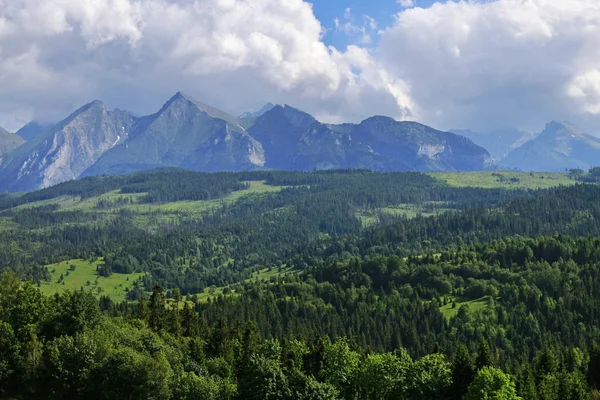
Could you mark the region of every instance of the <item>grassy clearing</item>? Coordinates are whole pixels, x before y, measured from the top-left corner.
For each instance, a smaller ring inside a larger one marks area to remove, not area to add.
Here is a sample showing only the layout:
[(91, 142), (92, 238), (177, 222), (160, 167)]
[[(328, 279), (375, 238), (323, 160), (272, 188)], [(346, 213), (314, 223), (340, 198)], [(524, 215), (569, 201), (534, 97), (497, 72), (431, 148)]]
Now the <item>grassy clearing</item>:
[[(115, 302), (120, 302), (126, 300), (126, 288), (131, 288), (136, 280), (137, 280), (143, 275), (142, 273), (128, 274), (129, 275), (114, 273), (109, 277), (102, 277), (97, 275), (96, 268), (98, 265), (104, 263), (102, 259), (91, 263), (87, 260), (70, 260), (55, 264), (48, 265), (47, 268), (51, 275), (51, 282), (42, 282), (40, 289), (44, 294), (51, 295), (68, 290), (74, 291), (83, 289), (91, 292), (98, 297), (103, 295), (108, 296)], [(72, 265), (76, 266), (74, 270), (70, 269)], [(63, 277), (61, 282), (59, 283), (61, 275)]]
[(280, 191), (285, 187), (268, 185), (263, 181), (250, 181), (248, 189), (233, 192), (225, 197), (211, 200), (185, 201), (157, 204), (131, 204), (120, 207), (120, 209), (126, 209), (136, 214), (134, 220), (137, 226), (143, 229), (147, 229), (151, 226), (157, 226), (163, 224), (177, 225), (181, 219), (185, 219), (202, 218), (212, 211), (217, 211), (226, 205), (230, 205), (246, 196), (259, 196), (270, 193), (275, 193)]
[(0, 231), (4, 231), (8, 230), (17, 229), (20, 225), (14, 222), (11, 218), (5, 217), (0, 217)]
[(478, 171), (476, 172), (448, 173), (431, 173), (427, 174), (434, 178), (445, 182), (451, 186), (458, 187), (502, 188), (509, 189), (539, 189), (550, 188), (562, 185), (574, 185), (576, 182), (568, 178), (567, 173), (532, 173), (508, 171)]
[(412, 219), (420, 215), (425, 217), (437, 215), (445, 212), (451, 210), (446, 203), (441, 203), (429, 202), (424, 205), (406, 204), (393, 205), (377, 209), (365, 210), (360, 210), (356, 215), (360, 220), (364, 227), (368, 227), (380, 223), (380, 217), (390, 216), (395, 217), (405, 217), (408, 219)]
[[(283, 276), (287, 273), (295, 273), (295, 270), (290, 267), (282, 267), (280, 271), (278, 268), (265, 269), (255, 273), (245, 282), (260, 280), (269, 281), (271, 278)], [(198, 301), (202, 303), (207, 302), (209, 298), (213, 299), (220, 295), (226, 295), (235, 296), (236, 294), (234, 289), (229, 286), (223, 287), (215, 287), (207, 288), (201, 293), (197, 294)], [(226, 288), (230, 288), (230, 293), (224, 294), (224, 292)]]
[[(146, 193), (123, 194), (116, 190), (92, 198), (82, 199), (78, 196), (63, 196), (53, 199), (29, 203), (14, 208), (15, 210), (57, 204), (60, 211), (79, 211), (101, 215), (103, 220), (108, 220), (117, 213), (123, 210), (131, 212), (133, 222), (137, 228), (152, 230), (162, 225), (178, 225), (182, 219), (198, 219), (202, 218), (212, 211), (217, 211), (225, 205), (229, 205), (246, 196), (259, 196), (269, 193), (275, 193), (282, 190), (285, 186), (271, 186), (262, 181), (250, 181), (248, 189), (233, 192), (226, 196), (218, 199), (194, 201), (184, 201), (155, 204), (144, 204), (138, 202)], [(6, 221), (0, 220), (0, 230), (12, 229), (19, 226), (7, 219)]]
[[(138, 212), (154, 212), (158, 211), (171, 212), (181, 212), (190, 213), (206, 211), (216, 207), (220, 207), (224, 204), (231, 204), (243, 197), (248, 195), (269, 193), (281, 191), (284, 187), (267, 185), (265, 181), (249, 181), (249, 189), (235, 191), (225, 197), (211, 200), (189, 201), (155, 204), (141, 204), (137, 203), (146, 193), (123, 194), (118, 190), (108, 192), (92, 198), (82, 199), (78, 196), (62, 196), (57, 198), (24, 204), (14, 208), (15, 210), (19, 209), (37, 207), (58, 204), (61, 211), (92, 211), (105, 212), (123, 209), (127, 209)], [(108, 202), (130, 201), (134, 204), (122, 204), (106, 209), (98, 208), (98, 204), (103, 201)]]
[[(450, 296), (450, 302), (446, 305), (439, 308), (443, 316), (448, 320), (449, 320), (457, 315), (459, 310), (463, 306), (467, 306), (469, 310), (473, 312), (485, 309), (488, 305), (488, 296), (483, 297), (475, 300), (462, 297), (454, 297)], [(453, 299), (457, 306), (453, 308), (452, 303)]]

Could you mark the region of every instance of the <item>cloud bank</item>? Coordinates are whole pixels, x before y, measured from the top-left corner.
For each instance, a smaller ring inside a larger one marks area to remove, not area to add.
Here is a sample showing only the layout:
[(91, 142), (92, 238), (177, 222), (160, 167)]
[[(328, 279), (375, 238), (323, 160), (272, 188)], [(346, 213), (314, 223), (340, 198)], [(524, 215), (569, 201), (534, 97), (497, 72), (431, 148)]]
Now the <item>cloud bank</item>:
[(0, 123), (17, 118), (23, 122), (33, 116), (51, 117), (64, 114), (86, 101), (99, 97), (111, 105), (142, 113), (156, 109), (174, 92), (181, 89), (208, 103), (236, 112), (258, 107), (265, 101), (287, 102), (332, 119), (360, 119), (372, 112), (364, 104), (379, 104), (379, 112), (402, 118), (410, 116), (412, 107), (405, 83), (388, 75), (366, 50), (353, 46), (341, 51), (327, 47), (322, 40), (323, 30), (309, 3), (299, 0), (180, 0), (176, 1), (160, 0), (0, 0), (0, 84), (3, 89), (0, 99)]
[(564, 118), (594, 122), (600, 110), (600, 2), (593, 0), (499, 0), (491, 2), (462, 1), (437, 4), (428, 9), (412, 8), (399, 13), (393, 26), (386, 30), (379, 45), (378, 55), (390, 74), (401, 77), (411, 85), (412, 100), (422, 108), (422, 114), (431, 123), (446, 126), (460, 126), (484, 129), (508, 124), (531, 129), (539, 129), (547, 120)]
[[(141, 114), (154, 111), (175, 91), (182, 90), (205, 102), (235, 113), (260, 107), (266, 101), (292, 104), (328, 121), (356, 121), (375, 114), (422, 121), (440, 128), (465, 127), (489, 130), (508, 125), (537, 130), (549, 119), (569, 119), (600, 128), (600, 2), (593, 0), (515, 0), (443, 2), (423, 10), (417, 2), (399, 2), (393, 25), (379, 28), (378, 42), (365, 44), (362, 30), (356, 44), (340, 50), (324, 44), (324, 29), (306, 0), (0, 0), (0, 124), (12, 129), (34, 117), (50, 119), (62, 117), (84, 103), (99, 97), (111, 106), (125, 108)], [(338, 26), (356, 36), (349, 14)], [(355, 15), (357, 25), (375, 29), (375, 22)]]

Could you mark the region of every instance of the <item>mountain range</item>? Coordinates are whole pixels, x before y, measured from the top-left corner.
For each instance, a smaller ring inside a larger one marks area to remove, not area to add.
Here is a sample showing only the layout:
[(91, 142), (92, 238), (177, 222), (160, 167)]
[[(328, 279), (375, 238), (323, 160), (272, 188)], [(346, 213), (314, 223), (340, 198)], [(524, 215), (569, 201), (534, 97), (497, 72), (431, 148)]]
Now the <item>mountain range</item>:
[(514, 129), (507, 129), (490, 133), (482, 133), (469, 130), (450, 130), (452, 132), (466, 137), (489, 151), (499, 169), (539, 172), (564, 172), (569, 169), (577, 168), (586, 170), (594, 166), (600, 165), (600, 138), (587, 133), (569, 122), (552, 121), (546, 125), (541, 133), (535, 134)]
[(590, 135), (569, 122), (552, 121), (546, 125), (545, 129), (538, 135), (515, 149), (499, 162), (499, 167), (530, 171), (562, 172), (572, 168), (578, 168), (587, 170), (591, 167), (600, 165), (600, 138)]
[(246, 113), (238, 117), (202, 103), (179, 91), (154, 114), (138, 118), (123, 110), (111, 110), (103, 102), (95, 101), (82, 107), (60, 122), (50, 127), (31, 122), (16, 134), (0, 134), (0, 149), (5, 149), (0, 155), (0, 191), (29, 191), (90, 175), (121, 174), (161, 167), (176, 167), (208, 172), (274, 169), (307, 171), (317, 169), (350, 168), (402, 171), (458, 171), (481, 170), (492, 166), (490, 155), (486, 150), (461, 135), (440, 131), (415, 122), (400, 122), (388, 117), (374, 116), (358, 124), (323, 124), (310, 115), (287, 105), (267, 105), (255, 113)]

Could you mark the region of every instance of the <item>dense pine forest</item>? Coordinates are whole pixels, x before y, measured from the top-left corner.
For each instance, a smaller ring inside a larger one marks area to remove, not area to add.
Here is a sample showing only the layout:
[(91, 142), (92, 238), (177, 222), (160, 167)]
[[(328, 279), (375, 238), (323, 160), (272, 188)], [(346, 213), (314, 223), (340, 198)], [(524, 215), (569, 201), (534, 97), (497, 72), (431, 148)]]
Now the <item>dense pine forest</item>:
[[(301, 172), (194, 173), (180, 170), (160, 170), (124, 176), (87, 178), (31, 193), (0, 195), (0, 399), (459, 399), (596, 399), (600, 382), (600, 186), (595, 184), (596, 168), (586, 173), (504, 175), (501, 171), (488, 174), (494, 185), (459, 187), (435, 176), (416, 173), (378, 173), (360, 170)], [(526, 185), (534, 180), (557, 185)]]

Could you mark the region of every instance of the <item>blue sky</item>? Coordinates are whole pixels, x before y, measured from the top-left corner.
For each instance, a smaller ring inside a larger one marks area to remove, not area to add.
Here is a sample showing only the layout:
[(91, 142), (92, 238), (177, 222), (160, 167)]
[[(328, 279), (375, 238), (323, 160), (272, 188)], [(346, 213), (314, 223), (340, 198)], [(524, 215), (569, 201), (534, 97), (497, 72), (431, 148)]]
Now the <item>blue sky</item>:
[[(324, 38), (324, 43), (340, 48), (344, 48), (349, 44), (355, 42), (346, 33), (335, 30), (335, 25), (334, 20), (337, 18), (343, 22), (346, 9), (350, 8), (352, 17), (352, 22), (358, 25), (362, 25), (365, 16), (369, 16), (377, 21), (379, 30), (393, 23), (394, 15), (403, 9), (396, 0), (312, 0), (315, 16), (319, 19), (321, 23), (328, 31)], [(431, 6), (436, 0), (412, 0), (416, 6), (425, 8)]]

